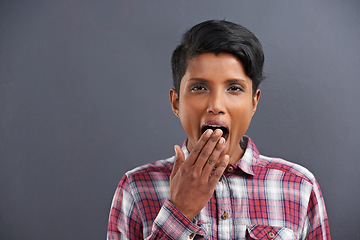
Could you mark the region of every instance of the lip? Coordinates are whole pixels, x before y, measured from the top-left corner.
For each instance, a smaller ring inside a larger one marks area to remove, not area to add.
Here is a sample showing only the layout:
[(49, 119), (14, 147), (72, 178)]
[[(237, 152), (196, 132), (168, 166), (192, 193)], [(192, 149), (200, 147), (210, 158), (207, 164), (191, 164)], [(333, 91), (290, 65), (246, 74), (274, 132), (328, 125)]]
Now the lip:
[(227, 131), (227, 133), (223, 133), (226, 135), (224, 136), (227, 141), (227, 139), (230, 133), (229, 127), (226, 122), (225, 122), (221, 120), (209, 120), (205, 122), (201, 125), (201, 131), (204, 127), (209, 126), (217, 126), (225, 128)]
[(210, 120), (208, 121), (207, 121), (201, 125), (201, 129), (202, 128), (209, 125), (214, 125), (224, 127), (227, 129), (229, 129), (228, 125), (223, 121), (221, 120)]

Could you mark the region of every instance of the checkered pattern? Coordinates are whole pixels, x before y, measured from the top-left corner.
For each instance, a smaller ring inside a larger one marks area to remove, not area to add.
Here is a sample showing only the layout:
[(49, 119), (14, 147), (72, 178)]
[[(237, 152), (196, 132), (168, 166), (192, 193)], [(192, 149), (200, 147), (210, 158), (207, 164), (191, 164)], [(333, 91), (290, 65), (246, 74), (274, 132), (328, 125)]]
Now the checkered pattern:
[[(142, 166), (126, 173), (120, 182), (114, 196), (110, 212), (107, 239), (198, 239), (296, 239), (330, 239), (330, 235), (327, 216), (323, 199), (319, 186), (314, 177), (308, 170), (296, 164), (277, 158), (271, 158), (260, 155), (256, 147), (250, 138), (246, 138), (247, 148), (241, 160), (226, 170), (217, 185), (214, 193), (207, 204), (197, 216), (192, 220), (187, 219), (169, 200), (169, 179), (174, 161), (174, 157)], [(182, 149), (187, 157), (188, 152), (184, 144)]]

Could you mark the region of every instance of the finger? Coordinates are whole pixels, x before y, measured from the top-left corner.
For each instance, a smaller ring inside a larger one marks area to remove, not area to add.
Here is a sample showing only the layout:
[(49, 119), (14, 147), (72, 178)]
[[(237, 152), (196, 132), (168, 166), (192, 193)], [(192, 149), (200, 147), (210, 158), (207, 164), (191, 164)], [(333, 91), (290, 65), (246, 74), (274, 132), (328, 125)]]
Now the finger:
[(212, 135), (213, 134), (213, 130), (209, 129), (203, 133), (198, 141), (194, 146), (185, 162), (186, 165), (190, 166), (194, 165), (198, 158), (199, 154)]
[(221, 160), (219, 164), (214, 170), (211, 175), (209, 179), (209, 185), (213, 187), (215, 187), (218, 182), (219, 181), (227, 166), (229, 162), (229, 155), (226, 154)]
[(173, 176), (175, 176), (180, 167), (182, 166), (185, 160), (185, 157), (183, 152), (180, 146), (176, 145), (174, 146), (175, 156), (175, 160), (172, 171), (170, 177), (171, 180)]
[(213, 152), (218, 142), (221, 138), (222, 134), (222, 132), (220, 129), (216, 129), (211, 136), (199, 154), (198, 158), (194, 166), (198, 171), (202, 171), (204, 166)]
[(226, 147), (226, 141), (222, 136), (219, 141), (217, 143), (211, 155), (208, 159), (204, 165), (202, 173), (202, 176), (206, 178), (209, 178), (213, 170), (219, 163), (224, 156), (224, 151)]

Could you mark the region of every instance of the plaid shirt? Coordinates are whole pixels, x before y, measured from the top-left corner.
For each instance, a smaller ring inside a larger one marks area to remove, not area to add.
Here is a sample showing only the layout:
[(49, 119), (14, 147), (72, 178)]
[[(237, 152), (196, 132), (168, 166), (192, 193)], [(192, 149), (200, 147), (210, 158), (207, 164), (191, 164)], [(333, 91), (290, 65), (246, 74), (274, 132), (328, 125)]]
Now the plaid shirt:
[[(326, 210), (319, 186), (313, 175), (306, 169), (296, 164), (277, 158), (271, 158), (260, 155), (256, 147), (250, 138), (244, 138), (246, 149), (242, 158), (235, 164), (229, 165), (217, 185), (213, 195), (198, 215), (192, 220), (187, 219), (169, 200), (169, 178), (174, 162), (174, 157), (142, 166), (126, 173), (121, 180), (115, 192), (110, 212), (107, 239), (223, 239), (330, 239), (330, 235)], [(182, 148), (187, 158), (188, 150), (184, 144)]]

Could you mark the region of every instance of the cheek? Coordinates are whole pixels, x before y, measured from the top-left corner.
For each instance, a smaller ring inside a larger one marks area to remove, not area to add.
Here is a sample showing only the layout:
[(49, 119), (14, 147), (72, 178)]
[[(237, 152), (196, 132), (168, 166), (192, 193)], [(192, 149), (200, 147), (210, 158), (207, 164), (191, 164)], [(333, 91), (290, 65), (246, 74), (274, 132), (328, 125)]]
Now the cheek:
[(190, 139), (189, 140), (193, 139), (191, 138), (197, 139), (199, 134), (200, 129), (199, 128), (202, 117), (203, 109), (202, 104), (197, 101), (185, 101), (184, 100), (180, 103), (179, 108), (180, 120), (183, 128), (187, 134)]
[(179, 106), (179, 114), (181, 122), (182, 123), (184, 128), (188, 128), (189, 126), (194, 125), (195, 122), (197, 118), (197, 110), (195, 104), (190, 104), (186, 102), (182, 102)]
[(195, 118), (202, 113), (202, 105), (201, 101), (197, 101), (196, 99), (192, 99), (184, 98), (179, 104), (179, 108), (180, 114), (184, 115), (187, 118)]
[(251, 121), (252, 115), (252, 108), (247, 105), (242, 105), (244, 106), (238, 106), (235, 108), (234, 109), (233, 119), (234, 123), (235, 124), (237, 129), (245, 130), (245, 132), (248, 127)]

